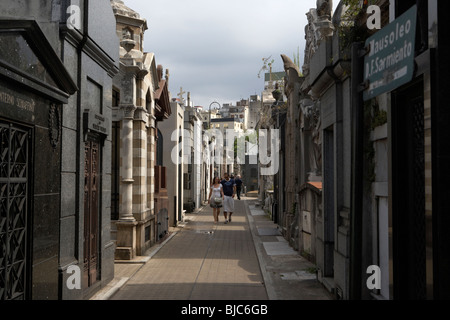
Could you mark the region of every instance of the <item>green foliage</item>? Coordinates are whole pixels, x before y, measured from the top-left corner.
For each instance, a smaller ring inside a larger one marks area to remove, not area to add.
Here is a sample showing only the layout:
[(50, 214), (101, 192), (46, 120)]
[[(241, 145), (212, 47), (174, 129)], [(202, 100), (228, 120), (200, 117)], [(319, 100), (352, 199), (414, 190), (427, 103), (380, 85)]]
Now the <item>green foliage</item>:
[(307, 273), (316, 274), (318, 270), (319, 269), (315, 266), (311, 267), (308, 267), (305, 271), (309, 272)]
[(387, 112), (384, 110), (377, 110), (373, 117), (372, 123), (372, 127), (373, 129), (379, 126), (381, 126), (387, 123)]
[(297, 49), (297, 53), (294, 53), (293, 56), (294, 64), (299, 68), (300, 68), (299, 53), (299, 46)]
[(368, 6), (375, 3), (377, 0), (342, 0), (343, 5), (347, 8), (341, 17), (341, 23), (338, 27), (338, 31), (340, 39), (340, 46), (342, 51), (344, 51), (351, 46), (352, 43), (357, 42), (364, 41), (369, 35), (368, 30), (365, 23), (366, 11)]
[(367, 115), (368, 119), (367, 128), (370, 130), (372, 130), (379, 126), (381, 126), (387, 123), (387, 112), (384, 110), (380, 109), (379, 105), (376, 99), (376, 98), (370, 100), (365, 103), (365, 108)]
[(293, 215), (295, 215), (296, 210), (297, 206), (297, 203), (295, 202), (293, 202), (291, 212), (289, 212)]
[(364, 151), (365, 159), (364, 158), (366, 168), (365, 172), (366, 182), (369, 184), (365, 187), (369, 188), (371, 183), (375, 181), (376, 177), (375, 170), (375, 154), (374, 143), (370, 140), (371, 131), (375, 129), (376, 127), (381, 126), (387, 123), (387, 113), (385, 110), (381, 110), (377, 101), (375, 97), (374, 99), (364, 102), (364, 112), (365, 130), (364, 134), (365, 138), (365, 147)]
[(302, 69), (300, 65), (300, 51), (298, 46), (297, 49), (297, 53), (293, 53), (293, 60), (294, 64), (298, 67), (299, 75), (301, 77), (303, 77), (303, 75), (301, 71)]

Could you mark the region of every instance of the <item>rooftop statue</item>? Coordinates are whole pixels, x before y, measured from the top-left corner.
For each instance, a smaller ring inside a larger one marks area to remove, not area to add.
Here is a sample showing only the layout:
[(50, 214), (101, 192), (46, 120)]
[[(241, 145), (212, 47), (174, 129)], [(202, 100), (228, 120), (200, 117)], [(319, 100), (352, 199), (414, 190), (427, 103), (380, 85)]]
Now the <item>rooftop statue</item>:
[(331, 14), (333, 5), (333, 1), (331, 0), (317, 0), (316, 3), (318, 17), (327, 17), (331, 18)]

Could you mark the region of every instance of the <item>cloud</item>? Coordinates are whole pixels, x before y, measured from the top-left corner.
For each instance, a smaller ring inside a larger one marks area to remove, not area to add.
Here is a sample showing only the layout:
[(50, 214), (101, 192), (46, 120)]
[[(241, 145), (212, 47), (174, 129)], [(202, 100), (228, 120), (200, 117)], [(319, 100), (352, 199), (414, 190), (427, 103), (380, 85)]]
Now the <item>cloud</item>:
[(169, 88), (174, 98), (181, 87), (190, 92), (194, 103), (207, 107), (214, 100), (223, 103), (235, 102), (254, 94), (260, 94), (264, 86), (264, 79), (256, 77), (263, 64), (261, 59), (270, 56), (275, 60), (273, 71), (282, 71), (284, 67), (279, 54), (285, 54), (293, 58), (294, 53), (300, 52), (300, 60), (303, 61), (304, 47), (304, 28), (307, 22), (306, 12), (316, 5), (316, 1), (284, 0), (280, 1), (258, 0), (233, 0), (223, 1), (201, 0), (124, 0), (124, 3), (147, 20), (149, 29), (145, 33), (144, 50), (155, 53), (157, 63), (170, 70)]

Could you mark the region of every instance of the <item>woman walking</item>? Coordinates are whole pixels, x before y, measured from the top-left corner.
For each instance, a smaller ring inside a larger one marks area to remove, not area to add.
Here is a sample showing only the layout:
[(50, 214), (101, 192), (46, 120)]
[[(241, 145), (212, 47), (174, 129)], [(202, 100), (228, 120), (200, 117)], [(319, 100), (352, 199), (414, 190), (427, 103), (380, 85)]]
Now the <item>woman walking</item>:
[(223, 187), (220, 181), (220, 177), (214, 177), (213, 182), (211, 186), (210, 191), (208, 202), (213, 209), (214, 220), (216, 224), (218, 222), (220, 211), (224, 197), (223, 191)]

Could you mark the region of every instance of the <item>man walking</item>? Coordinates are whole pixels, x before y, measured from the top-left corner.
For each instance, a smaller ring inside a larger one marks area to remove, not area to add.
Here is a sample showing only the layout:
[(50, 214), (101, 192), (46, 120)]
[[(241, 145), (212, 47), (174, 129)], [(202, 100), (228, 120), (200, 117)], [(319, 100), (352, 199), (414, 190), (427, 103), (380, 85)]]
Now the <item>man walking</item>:
[[(234, 209), (234, 197), (236, 193), (236, 187), (235, 180), (230, 178), (228, 174), (229, 173), (225, 173), (224, 178), (221, 182), (223, 186), (224, 199), (223, 203), (223, 207), (225, 220), (225, 224), (226, 224), (231, 221), (231, 217), (233, 213)], [(227, 214), (229, 214), (229, 219), (227, 215)]]
[(235, 180), (236, 188), (236, 194), (238, 199), (241, 200), (240, 196), (243, 184), (243, 180), (242, 182), (241, 177), (240, 175), (237, 175)]

